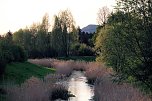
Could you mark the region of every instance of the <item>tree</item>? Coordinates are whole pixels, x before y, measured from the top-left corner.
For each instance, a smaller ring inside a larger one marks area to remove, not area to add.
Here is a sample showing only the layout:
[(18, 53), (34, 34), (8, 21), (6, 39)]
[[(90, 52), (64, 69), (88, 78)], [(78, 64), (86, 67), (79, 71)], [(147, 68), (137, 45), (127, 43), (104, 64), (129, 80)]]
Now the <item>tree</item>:
[(28, 28), (24, 28), (26, 29), (20, 29), (13, 34), (13, 41), (14, 41), (16, 45), (23, 47), (27, 52), (28, 56), (30, 57), (31, 52), (34, 46), (33, 47), (34, 44), (32, 40), (33, 38), (33, 36), (31, 32)]
[(71, 12), (69, 11), (71, 10), (66, 9), (68, 10), (60, 11), (58, 16), (61, 22), (61, 25), (63, 28), (64, 24), (67, 28), (68, 34), (70, 31), (71, 33), (74, 25), (75, 27), (75, 22)]
[(39, 57), (46, 57), (46, 54), (45, 54), (47, 50), (48, 46), (48, 42), (47, 38), (48, 36), (49, 22), (49, 18), (48, 14), (45, 14), (43, 17), (41, 24), (39, 26), (38, 33), (37, 31), (36, 44), (38, 52), (42, 55)]
[(64, 10), (66, 11), (61, 11), (58, 16), (54, 16), (54, 24), (52, 30), (52, 32), (48, 32), (49, 30), (50, 25), (49, 22), (49, 18), (48, 14), (46, 14), (44, 15), (41, 23), (33, 23), (29, 28), (21, 29), (15, 32), (13, 36), (13, 39), (16, 44), (23, 47), (28, 53), (28, 57), (31, 58), (40, 58), (56, 56), (68, 56), (70, 53), (70, 49), (72, 44), (78, 41), (78, 36), (74, 21), (71, 12), (68, 10)]
[(59, 17), (61, 24), (62, 30), (64, 30), (64, 36), (65, 38), (63, 39), (67, 39), (64, 41), (66, 42), (64, 46), (66, 47), (63, 49), (66, 49), (66, 56), (69, 56), (70, 47), (72, 42), (70, 42), (75, 40), (71, 40), (73, 36), (74, 37), (77, 36), (75, 32), (76, 32), (75, 28), (76, 30), (75, 26), (75, 22), (73, 18), (72, 14), (68, 9), (64, 11), (62, 11), (59, 13)]
[(110, 16), (110, 11), (108, 7), (107, 6), (103, 6), (105, 7), (99, 8), (99, 10), (97, 14), (97, 20), (98, 24), (102, 26), (106, 24), (108, 19), (109, 14)]
[(77, 41), (77, 33), (76, 29), (74, 25), (74, 21), (71, 13), (69, 10), (64, 10), (66, 11), (61, 11), (58, 16), (55, 16), (54, 19), (55, 19), (54, 21), (54, 25), (52, 30), (51, 39), (51, 45), (53, 48), (53, 49), (57, 50), (59, 56), (69, 56), (70, 50), (70, 48), (71, 44), (72, 44)]
[(45, 14), (43, 17), (42, 22), (40, 23), (35, 23), (29, 28), (21, 29), (14, 33), (13, 38), (14, 42), (19, 45), (23, 47), (28, 53), (28, 56), (31, 58), (40, 57), (38, 58), (42, 57), (46, 57), (50, 56), (51, 51), (50, 53), (49, 50), (50, 52), (50, 40), (49, 36), (50, 36), (48, 32), (49, 28), (49, 18), (48, 14)]
[(62, 50), (63, 46), (62, 43), (63, 45), (62, 38), (62, 30), (59, 18), (57, 17), (59, 16), (54, 16), (54, 23), (52, 31), (50, 38), (51, 42), (50, 41), (51, 46), (53, 49), (54, 50), (59, 54), (57, 55), (62, 55)]
[(49, 15), (47, 13), (43, 16), (42, 21), (42, 22), (40, 26), (40, 30), (44, 31), (43, 32), (47, 34), (49, 29), (49, 25), (50, 27), (49, 22)]
[(27, 60), (25, 59), (27, 59), (25, 50), (20, 46), (16, 45), (14, 41), (13, 40), (12, 34), (13, 35), (10, 31), (4, 36), (6, 37), (1, 37), (0, 40), (0, 77), (1, 77), (3, 73), (4, 75), (6, 65), (9, 63), (14, 62), (22, 62)]
[(152, 37), (152, 33), (151, 35), (152, 29), (152, 15), (151, 17), (152, 11), (151, 13), (152, 5), (152, 1), (150, 0), (144, 0), (146, 1), (140, 0), (131, 0), (133, 1), (127, 0), (120, 0), (118, 7), (118, 11), (114, 13), (109, 17), (107, 25), (103, 28), (101, 30), (98, 34), (97, 38), (96, 39), (96, 49), (99, 55), (98, 59), (104, 61), (113, 68), (116, 72), (116, 74), (117, 80), (131, 82), (140, 85), (142, 85), (142, 88), (147, 91), (152, 91), (152, 80), (151, 76), (152, 72), (152, 42), (151, 43)]

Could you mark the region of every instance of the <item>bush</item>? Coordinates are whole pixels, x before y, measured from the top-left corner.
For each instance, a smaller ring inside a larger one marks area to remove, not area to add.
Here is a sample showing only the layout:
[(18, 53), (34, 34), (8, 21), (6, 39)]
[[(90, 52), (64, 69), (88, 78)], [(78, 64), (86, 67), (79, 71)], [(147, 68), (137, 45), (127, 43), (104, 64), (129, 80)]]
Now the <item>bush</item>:
[(13, 62), (17, 62), (15, 61), (20, 62), (27, 60), (27, 55), (24, 49), (20, 46), (18, 46), (13, 43), (7, 42), (9, 41), (5, 39), (1, 39), (3, 40), (0, 40), (0, 48), (2, 53), (3, 51), (3, 59), (4, 57), (7, 63)]
[(27, 60), (27, 55), (25, 51), (22, 47), (15, 45), (13, 45), (12, 48), (13, 58), (14, 60), (13, 61), (23, 62), (23, 61)]
[(94, 53), (93, 49), (89, 46), (85, 45), (87, 44), (82, 44), (78, 43), (77, 44), (73, 44), (71, 47), (71, 55), (78, 56), (93, 56), (94, 54)]
[(56, 85), (53, 89), (52, 93), (50, 97), (50, 100), (54, 100), (59, 99), (59, 98), (65, 100), (69, 100), (67, 99), (71, 96), (70, 95), (67, 89), (65, 88), (61, 85)]
[(89, 46), (88, 46), (85, 44), (80, 44), (79, 53), (80, 56), (90, 56), (94, 55), (93, 49)]
[(71, 55), (78, 56), (79, 54), (78, 49), (79, 51), (80, 45), (79, 43), (75, 44), (72, 44), (70, 48), (71, 48)]
[(0, 48), (0, 77), (3, 73), (4, 75), (6, 65), (6, 61), (4, 57), (4, 54)]
[(6, 64), (12, 62), (22, 62), (26, 60), (27, 60), (27, 56), (25, 50), (21, 47), (16, 45), (12, 42), (9, 40), (5, 38), (1, 38), (0, 41), (0, 75), (2, 75), (5, 71)]
[(13, 61), (13, 53), (11, 51), (11, 45), (8, 41), (7, 43), (7, 40), (3, 38), (3, 39), (0, 40), (0, 44), (1, 54), (3, 54), (3, 58), (5, 59), (7, 63), (9, 63)]

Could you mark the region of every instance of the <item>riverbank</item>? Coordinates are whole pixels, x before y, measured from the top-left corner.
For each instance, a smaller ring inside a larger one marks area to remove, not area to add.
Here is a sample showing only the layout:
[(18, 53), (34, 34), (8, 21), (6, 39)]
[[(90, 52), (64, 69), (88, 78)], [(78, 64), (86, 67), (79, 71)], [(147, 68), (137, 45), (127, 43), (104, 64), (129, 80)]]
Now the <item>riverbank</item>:
[[(148, 96), (144, 95), (137, 89), (128, 84), (123, 84), (119, 85), (113, 82), (111, 78), (113, 73), (112, 69), (106, 68), (103, 64), (96, 62), (92, 62), (78, 61), (70, 60), (66, 61), (54, 59), (30, 59), (25, 64), (25, 68), (19, 68), (24, 64), (18, 63), (17, 62), (18, 66), (16, 66), (16, 63), (10, 65), (13, 66), (18, 67), (15, 71), (20, 73), (25, 72), (22, 74), (27, 75), (29, 75), (26, 71), (32, 72), (32, 77), (28, 79), (23, 83), (19, 85), (7, 85), (6, 87), (8, 101), (48, 101), (57, 99), (61, 99), (68, 100), (68, 98), (73, 95), (69, 93), (70, 89), (69, 90), (70, 85), (66, 85), (58, 82), (62, 81), (66, 81), (67, 79), (71, 78), (72, 85), (71, 86), (78, 84), (77, 85), (79, 86), (74, 87), (74, 90), (77, 91), (76, 96), (77, 99), (79, 99), (79, 94), (81, 94), (84, 89), (83, 89), (82, 85), (88, 85), (92, 84), (92, 85), (94, 89), (92, 96), (93, 94), (93, 100), (98, 101), (151, 101), (151, 100)], [(45, 76), (43, 74), (47, 73), (47, 72), (40, 69), (47, 69), (47, 71), (51, 69), (53, 71), (49, 74)], [(83, 93), (81, 97), (82, 99), (86, 97), (87, 97), (85, 101), (89, 101), (90, 97), (89, 98), (88, 96)], [(28, 67), (30, 67), (30, 65), (38, 67), (37, 71), (36, 71)], [(37, 74), (37, 77), (34, 77), (33, 74)], [(17, 78), (22, 78), (23, 75), (19, 75), (21, 76)], [(83, 70), (83, 74), (79, 73)], [(77, 74), (81, 74), (78, 78)], [(70, 76), (74, 75), (77, 77), (72, 77)], [(45, 68), (47, 67), (54, 67), (52, 68)], [(17, 82), (19, 82), (23, 81), (19, 79), (19, 81)], [(85, 81), (82, 83), (81, 79)], [(70, 99), (69, 100), (72, 101), (76, 101), (74, 100)], [(18, 69), (22, 69), (22, 72), (20, 70)], [(77, 101), (82, 101), (80, 100), (76, 100)], [(74, 71), (78, 71), (78, 72), (74, 72)], [(12, 76), (12, 80), (14, 76)], [(12, 71), (14, 70), (9, 69)]]
[(48, 68), (43, 66), (37, 65), (27, 62), (19, 63), (21, 62), (14, 62), (16, 63), (11, 63), (6, 66), (6, 70), (4, 75), (3, 76), (1, 81), (5, 82), (9, 81), (8, 82), (16, 83), (14, 84), (20, 84), (24, 82), (26, 80), (33, 76), (35, 77), (42, 78), (48, 74), (56, 72), (54, 71), (56, 70), (52, 68)]
[(40, 78), (44, 78), (46, 75), (51, 73), (51, 74), (55, 72), (55, 69), (51, 68), (43, 67), (45, 66), (40, 66), (33, 64), (32, 64), (28, 62), (22, 62), (24, 63), (17, 62), (13, 62), (15, 63), (11, 63), (6, 66), (6, 70), (4, 75), (2, 77), (0, 81), (0, 100), (3, 101), (3, 100), (5, 101), (6, 95), (7, 92), (2, 88), (7, 88), (7, 85), (11, 85), (12, 86), (16, 85), (20, 85), (25, 82), (25, 81), (29, 79), (33, 76), (34, 77)]
[(93, 84), (95, 89), (94, 90), (94, 100), (97, 101), (151, 101), (151, 99), (146, 95), (144, 95), (141, 91), (134, 87), (129, 84), (123, 83), (125, 84), (118, 84), (112, 81), (112, 74), (114, 73), (112, 69), (110, 68), (106, 68), (103, 64), (95, 62), (76, 61), (71, 60), (67, 61), (52, 59), (34, 59), (36, 60), (31, 60), (29, 61), (33, 63), (37, 63), (40, 65), (45, 65), (49, 63), (51, 65), (56, 68), (56, 73), (59, 74), (64, 75), (68, 77), (71, 75), (74, 70), (83, 71), (85, 71), (85, 75), (87, 78), (88, 79), (87, 82)]

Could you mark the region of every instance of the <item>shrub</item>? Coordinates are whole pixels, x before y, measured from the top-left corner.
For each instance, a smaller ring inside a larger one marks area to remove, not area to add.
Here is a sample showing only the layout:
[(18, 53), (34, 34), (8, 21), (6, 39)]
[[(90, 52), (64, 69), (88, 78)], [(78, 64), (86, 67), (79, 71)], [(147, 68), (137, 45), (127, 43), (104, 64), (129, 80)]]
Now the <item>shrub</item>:
[(5, 38), (1, 38), (0, 41), (0, 75), (1, 75), (5, 72), (5, 68), (6, 64), (12, 62), (17, 62), (15, 61), (21, 62), (27, 60), (27, 56), (25, 50), (21, 47), (16, 45), (12, 42), (9, 40)]
[(80, 56), (88, 56), (93, 55), (93, 51), (92, 51), (91, 47), (88, 46), (84, 44), (80, 44), (79, 53)]
[(27, 60), (27, 55), (25, 51), (22, 47), (15, 45), (12, 46), (12, 51), (14, 59), (13, 61), (23, 62), (23, 61)]
[(24, 49), (20, 46), (15, 45), (12, 41), (12, 43), (10, 42), (8, 41), (10, 40), (8, 40), (4, 38), (0, 40), (0, 47), (1, 51), (3, 54), (3, 59), (4, 57), (7, 63), (19, 61), (20, 62), (27, 60), (27, 55)]
[(79, 55), (79, 51), (78, 51), (80, 47), (80, 44), (78, 43), (76, 44), (72, 44), (70, 48), (71, 48), (71, 55), (78, 56)]
[(54, 100), (59, 99), (59, 98), (64, 100), (68, 100), (68, 99), (70, 95), (67, 89), (61, 85), (55, 85), (55, 87), (53, 88), (51, 96), (50, 95), (50, 100)]
[(93, 56), (94, 54), (94, 53), (93, 49), (89, 46), (85, 45), (87, 44), (82, 44), (78, 43), (77, 44), (73, 44), (71, 47), (71, 55), (80, 56)]
[(1, 39), (0, 42), (0, 48), (3, 55), (3, 57), (6, 61), (8, 63), (12, 62), (13, 58), (13, 55), (11, 51), (11, 46), (13, 46), (9, 43), (8, 43), (6, 39)]
[(6, 60), (5, 60), (3, 51), (0, 49), (0, 76), (5, 72), (6, 62)]
[(18, 46), (20, 54), (20, 60), (18, 60), (22, 62), (27, 60), (27, 53), (23, 48)]

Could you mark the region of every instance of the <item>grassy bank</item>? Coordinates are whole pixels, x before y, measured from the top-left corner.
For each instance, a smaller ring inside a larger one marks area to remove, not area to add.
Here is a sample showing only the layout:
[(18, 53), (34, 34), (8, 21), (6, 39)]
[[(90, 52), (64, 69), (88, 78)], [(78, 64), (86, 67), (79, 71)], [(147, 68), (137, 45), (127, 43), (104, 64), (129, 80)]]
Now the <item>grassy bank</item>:
[(28, 62), (21, 63), (17, 62), (15, 63), (11, 63), (7, 65), (5, 74), (4, 75), (1, 81), (8, 82), (6, 81), (11, 82), (12, 82), (16, 84), (20, 84), (24, 82), (25, 80), (30, 78), (32, 76), (39, 77), (37, 78), (42, 78), (46, 75), (50, 73), (53, 73), (55, 70), (51, 68), (46, 68), (42, 66), (37, 66), (39, 65), (32, 64)]
[(24, 82), (26, 80), (33, 76), (38, 78), (42, 78), (46, 75), (52, 73), (56, 72), (55, 71), (54, 69), (50, 68), (46, 68), (42, 66), (37, 66), (39, 65), (32, 64), (28, 62), (21, 63), (17, 62), (13, 63), (11, 63), (7, 65), (5, 74), (3, 76), (0, 80), (0, 101), (5, 101), (6, 96), (4, 95), (6, 94), (4, 90), (2, 89), (5, 84), (13, 83), (14, 84), (20, 84)]
[(95, 61), (95, 58), (97, 57), (93, 56), (71, 56), (67, 57), (58, 57), (55, 59), (64, 60), (72, 60), (81, 61), (85, 61), (90, 62)]

